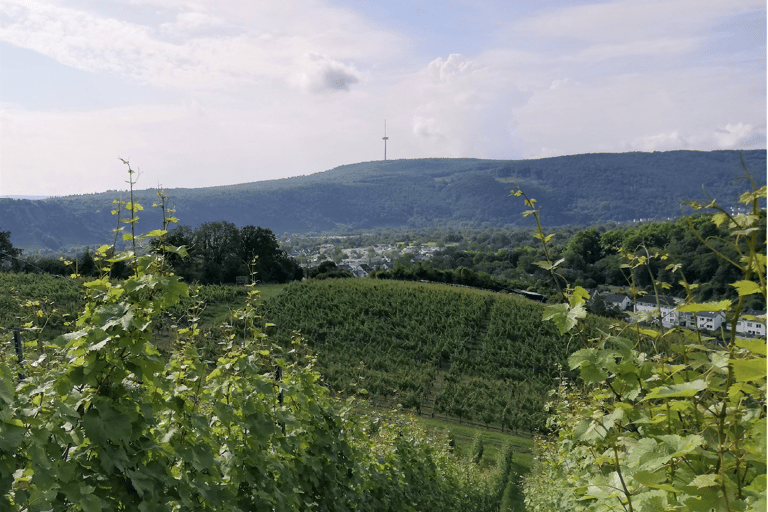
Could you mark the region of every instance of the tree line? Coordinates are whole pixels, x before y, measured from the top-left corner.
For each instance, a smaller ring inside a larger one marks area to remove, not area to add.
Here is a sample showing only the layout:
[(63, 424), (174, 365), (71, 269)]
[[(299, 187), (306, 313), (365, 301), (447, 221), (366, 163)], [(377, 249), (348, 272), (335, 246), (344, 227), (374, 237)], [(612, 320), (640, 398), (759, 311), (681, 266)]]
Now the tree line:
[[(188, 226), (180, 226), (170, 230), (164, 237), (164, 243), (177, 247), (185, 246), (189, 256), (183, 257), (171, 252), (165, 256), (175, 273), (190, 283), (195, 282), (202, 284), (235, 284), (240, 276), (249, 282), (252, 277), (263, 283), (281, 283), (303, 279), (303, 270), (298, 262), (289, 256), (280, 246), (274, 233), (268, 228), (246, 226), (239, 228), (230, 222), (221, 221), (205, 223), (195, 229)], [(68, 257), (46, 257), (34, 256), (22, 257), (22, 250), (13, 247), (10, 241), (10, 232), (0, 232), (0, 268), (16, 272), (39, 273), (67, 276), (74, 273), (86, 277), (97, 277), (101, 271), (101, 265), (91, 249), (87, 247)], [(110, 265), (111, 277), (125, 279), (133, 272), (123, 261)], [(160, 250), (156, 241), (150, 248)]]

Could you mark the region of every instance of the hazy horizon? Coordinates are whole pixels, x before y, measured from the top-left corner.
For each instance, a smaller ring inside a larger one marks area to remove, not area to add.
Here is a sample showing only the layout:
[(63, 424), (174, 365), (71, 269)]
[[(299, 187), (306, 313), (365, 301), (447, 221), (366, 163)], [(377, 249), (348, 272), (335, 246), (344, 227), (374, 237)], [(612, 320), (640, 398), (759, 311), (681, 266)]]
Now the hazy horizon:
[(196, 188), (253, 182), (317, 173), (343, 165), (384, 159), (384, 121), (387, 120), (387, 159), (446, 157), (514, 160), (578, 154), (677, 150), (764, 149), (766, 145), (766, 4), (755, 0), (560, 1), (555, 3), (450, 0), (439, 5), (417, 0), (404, 6), (364, 0), (230, 1), (133, 0), (102, 2), (91, 0), (6, 0), (0, 7), (0, 196), (59, 196), (124, 189), (126, 176), (120, 156), (142, 171), (137, 188)]

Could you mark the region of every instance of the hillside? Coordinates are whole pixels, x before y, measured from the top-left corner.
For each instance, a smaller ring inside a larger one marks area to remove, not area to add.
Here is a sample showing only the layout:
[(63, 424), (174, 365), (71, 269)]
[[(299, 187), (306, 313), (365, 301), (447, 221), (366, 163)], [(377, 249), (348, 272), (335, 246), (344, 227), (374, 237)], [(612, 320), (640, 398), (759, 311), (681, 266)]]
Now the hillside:
[[(566, 359), (581, 341), (559, 335), (554, 323), (541, 321), (543, 305), (517, 296), (435, 284), (359, 279), (327, 279), (292, 283), (281, 294), (264, 302), (264, 320), (276, 324), (272, 339), (284, 346), (290, 346), (294, 331), (300, 332), (308, 345), (317, 355), (317, 367), (325, 386), (344, 395), (362, 393), (372, 401), (391, 407), (398, 403), (421, 414), (451, 418), (527, 431), (544, 428), (546, 414), (543, 407), (548, 391), (556, 386), (559, 365), (566, 366)], [(607, 319), (589, 317), (585, 336), (597, 335), (598, 330), (607, 330)]]
[[(601, 222), (678, 217), (682, 200), (706, 200), (708, 192), (725, 204), (733, 203), (744, 188), (733, 180), (744, 174), (737, 151), (675, 151), (650, 153), (588, 154), (529, 160), (429, 159), (378, 161), (347, 165), (307, 176), (199, 189), (167, 189), (182, 225), (197, 226), (204, 222), (226, 220), (238, 226), (250, 225), (267, 227), (279, 234), (401, 226), (417, 227), (464, 222), (497, 226), (520, 225), (531, 220), (520, 217), (521, 203), (509, 197), (510, 189), (518, 186), (547, 206), (547, 225), (587, 225)], [(74, 245), (98, 245), (111, 242), (116, 220), (110, 213), (113, 199), (126, 198), (127, 192), (110, 191), (102, 193), (33, 200), (0, 199), (0, 230), (11, 231), (14, 245), (25, 249), (42, 248), (55, 250)], [(741, 151), (746, 165), (760, 185), (765, 183), (766, 154), (764, 150)], [(160, 224), (159, 213), (149, 208), (141, 214), (144, 230)], [(147, 207), (155, 200), (155, 189), (139, 191), (136, 199)]]

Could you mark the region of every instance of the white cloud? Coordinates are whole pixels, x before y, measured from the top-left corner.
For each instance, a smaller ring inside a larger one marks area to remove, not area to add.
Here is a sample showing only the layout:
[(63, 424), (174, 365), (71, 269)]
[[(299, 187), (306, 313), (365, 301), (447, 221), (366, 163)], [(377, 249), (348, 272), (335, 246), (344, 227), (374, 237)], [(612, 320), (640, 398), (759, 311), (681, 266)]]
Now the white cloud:
[(412, 124), (413, 126), (413, 133), (419, 137), (443, 139), (446, 138), (436, 119), (431, 117), (414, 116)]
[(689, 147), (689, 143), (681, 136), (677, 130), (674, 131), (644, 136), (636, 138), (629, 144), (627, 149), (635, 151), (644, 151), (648, 152), (655, 151), (661, 151), (681, 149), (685, 149)]
[(348, 65), (332, 59), (327, 56), (314, 53), (309, 53), (302, 58), (292, 82), (299, 87), (310, 92), (341, 91), (350, 91), (350, 85), (360, 82), (363, 76), (353, 65)]
[(428, 71), (430, 75), (435, 82), (448, 82), (460, 77), (465, 76), (472, 73), (476, 68), (473, 62), (467, 59), (462, 54), (450, 54), (446, 60), (440, 57), (431, 62), (428, 66)]
[[(208, 1), (190, 9), (185, 3), (166, 2), (162, 5), (180, 9), (174, 22), (155, 27), (128, 22), (90, 12), (48, 3), (32, 8), (19, 0), (9, 0), (0, 6), (0, 12), (13, 20), (0, 26), (0, 40), (47, 55), (68, 66), (93, 72), (113, 72), (142, 84), (173, 90), (226, 89), (269, 80), (288, 82), (295, 81), (297, 63), (303, 67), (309, 89), (337, 87), (345, 89), (362, 79), (356, 66), (361, 58), (371, 65), (372, 49), (377, 57), (387, 59), (399, 51), (399, 38), (374, 27), (349, 12), (326, 7), (310, 0), (289, 3), (260, 2), (258, 6), (240, 3), (236, 6)], [(321, 59), (307, 59), (307, 55), (329, 55)]]
[[(71, 193), (88, 186), (95, 191), (122, 185), (122, 169), (116, 156), (129, 157), (145, 171), (143, 186), (203, 186), (261, 180), (320, 171), (342, 164), (383, 158), (382, 123), (387, 118), (388, 158), (452, 157), (523, 158), (606, 151), (765, 147), (765, 64), (744, 45), (723, 65), (689, 59), (696, 49), (717, 46), (728, 26), (732, 12), (760, 11), (764, 23), (766, 8), (752, 0), (651, 0), (647, 2), (616, 1), (509, 14), (506, 21), (488, 25), (506, 29), (487, 38), (476, 53), (452, 44), (442, 52), (410, 47), (432, 36), (422, 27), (408, 34), (368, 19), (354, 11), (323, 0), (262, 0), (258, 2), (203, 0), (159, 0), (98, 3), (98, 11), (73, 8), (70, 0), (30, 4), (15, 0), (0, 3), (0, 40), (47, 55), (68, 66), (165, 90), (153, 95), (153, 105), (125, 102), (129, 107), (80, 111), (35, 111), (15, 97), (1, 97), (0, 110), (3, 193)], [(56, 84), (56, 76), (36, 70), (47, 83)]]
[(578, 82), (577, 82), (571, 78), (566, 78), (564, 79), (559, 79), (553, 80), (549, 88), (553, 90), (555, 89), (578, 86)]
[(739, 147), (745, 142), (754, 137), (756, 134), (752, 125), (739, 122), (740, 123), (733, 124), (729, 123), (723, 128), (716, 130), (714, 134), (719, 146), (723, 148), (734, 149)]
[[(734, 149), (752, 137), (765, 133), (766, 98), (753, 89), (752, 84), (765, 79), (756, 74), (750, 76), (729, 68), (685, 68), (673, 71), (649, 71), (591, 80), (576, 87), (542, 87), (534, 92), (525, 104), (513, 109), (515, 125), (514, 136), (520, 143), (526, 157), (540, 157), (544, 148), (556, 148), (564, 154), (595, 152), (670, 150), (686, 148), (703, 150)], [(732, 80), (737, 73), (742, 79)]]
[(758, 0), (741, 0), (737, 2), (730, 0), (648, 0), (641, 2), (633, 0), (620, 0), (574, 6), (545, 9), (534, 17), (517, 22), (515, 26), (518, 30), (541, 37), (554, 38), (568, 38), (599, 43), (640, 40), (652, 38), (668, 38), (671, 33), (681, 37), (687, 34), (694, 34), (710, 28), (730, 16), (742, 13), (765, 9), (765, 2)]
[(588, 61), (593, 62), (611, 58), (623, 58), (644, 55), (666, 55), (687, 53), (695, 49), (703, 38), (664, 38), (617, 43), (594, 44), (573, 56), (567, 57), (579, 61)]

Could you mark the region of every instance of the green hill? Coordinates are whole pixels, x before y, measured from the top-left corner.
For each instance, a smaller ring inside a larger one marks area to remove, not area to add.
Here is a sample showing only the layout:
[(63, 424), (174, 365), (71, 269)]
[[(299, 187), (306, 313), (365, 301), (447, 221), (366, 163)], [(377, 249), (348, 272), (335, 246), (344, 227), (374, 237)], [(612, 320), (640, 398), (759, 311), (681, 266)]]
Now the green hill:
[[(464, 222), (497, 226), (525, 225), (519, 202), (509, 199), (510, 189), (518, 186), (547, 206), (547, 225), (587, 225), (602, 222), (679, 217), (681, 200), (706, 200), (708, 192), (725, 204), (735, 202), (743, 187), (732, 182), (743, 174), (739, 154), (760, 185), (765, 184), (766, 150), (742, 151), (680, 151), (645, 153), (588, 154), (531, 160), (424, 159), (369, 162), (347, 165), (312, 175), (218, 187), (167, 190), (181, 223), (195, 227), (205, 222), (225, 220), (239, 226), (250, 225), (266, 227), (278, 234), (402, 226), (419, 227)], [(113, 199), (126, 198), (127, 192), (110, 191), (102, 193), (33, 200), (0, 199), (0, 229), (11, 232), (15, 247), (57, 249), (73, 245), (93, 245), (111, 242), (116, 220), (110, 213)], [(160, 225), (159, 212), (148, 209), (141, 213), (143, 227)], [(137, 192), (137, 200), (146, 206), (152, 204), (157, 191), (150, 189)]]
[[(390, 406), (400, 404), (423, 414), (455, 418), (480, 424), (509, 427), (525, 431), (543, 428), (546, 416), (543, 405), (558, 376), (558, 364), (563, 364), (579, 342), (559, 335), (553, 323), (541, 321), (543, 305), (517, 296), (435, 284), (357, 279), (328, 279), (293, 283), (277, 296), (264, 302), (264, 319), (276, 325), (273, 339), (289, 347), (293, 332), (299, 331), (316, 354), (318, 369), (327, 388), (345, 394), (360, 394), (362, 389), (374, 403)], [(603, 318), (590, 318), (588, 330), (605, 327)]]

